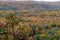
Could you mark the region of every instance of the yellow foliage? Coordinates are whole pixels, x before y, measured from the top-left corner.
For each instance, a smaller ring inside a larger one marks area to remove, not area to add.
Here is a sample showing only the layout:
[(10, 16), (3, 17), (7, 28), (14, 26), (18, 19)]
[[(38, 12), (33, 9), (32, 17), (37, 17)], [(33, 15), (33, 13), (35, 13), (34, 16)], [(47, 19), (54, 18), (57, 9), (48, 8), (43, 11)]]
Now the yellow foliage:
[(0, 21), (6, 21), (6, 19), (4, 18), (0, 18)]

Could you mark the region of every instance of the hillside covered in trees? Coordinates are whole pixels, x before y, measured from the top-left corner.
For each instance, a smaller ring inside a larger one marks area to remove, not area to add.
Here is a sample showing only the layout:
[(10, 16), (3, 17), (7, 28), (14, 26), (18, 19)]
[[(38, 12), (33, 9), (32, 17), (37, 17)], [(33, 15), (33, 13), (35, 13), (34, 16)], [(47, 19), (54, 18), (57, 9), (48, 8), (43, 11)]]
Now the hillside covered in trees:
[(0, 3), (0, 10), (25, 10), (34, 11), (47, 10), (60, 10), (60, 2), (42, 2), (36, 1), (38, 2), (34, 1), (30, 2), (31, 1), (26, 2), (28, 1), (23, 2), (25, 1), (16, 1), (18, 2), (14, 1), (15, 2), (11, 1), (13, 2), (8, 2), (4, 1), (6, 2), (3, 1), (1, 2)]
[(12, 2), (8, 2), (5, 1), (1, 2), (0, 3), (0, 40), (60, 40), (60, 3), (58, 2), (39, 2), (33, 1), (35, 2), (31, 1), (33, 2), (28, 1), (24, 1), (20, 2), (22, 1), (18, 1), (14, 2), (16, 1)]

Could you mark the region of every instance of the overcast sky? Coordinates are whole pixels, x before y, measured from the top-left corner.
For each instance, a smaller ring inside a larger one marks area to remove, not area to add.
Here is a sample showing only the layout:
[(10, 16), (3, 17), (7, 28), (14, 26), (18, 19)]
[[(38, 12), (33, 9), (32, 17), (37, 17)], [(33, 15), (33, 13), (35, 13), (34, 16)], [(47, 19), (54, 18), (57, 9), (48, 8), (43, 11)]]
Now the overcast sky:
[(1, 1), (44, 1), (51, 2), (60, 1), (60, 0), (0, 0)]
[(60, 1), (58, 0), (34, 0), (37, 1)]

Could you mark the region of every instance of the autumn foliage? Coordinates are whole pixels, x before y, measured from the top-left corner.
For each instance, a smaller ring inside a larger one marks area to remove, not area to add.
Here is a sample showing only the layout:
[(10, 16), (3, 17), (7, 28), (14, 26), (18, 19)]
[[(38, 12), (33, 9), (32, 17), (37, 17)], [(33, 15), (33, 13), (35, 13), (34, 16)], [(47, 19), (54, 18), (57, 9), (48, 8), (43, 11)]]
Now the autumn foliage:
[[(60, 11), (41, 11), (37, 13), (38, 12), (33, 12), (25, 11), (27, 12), (23, 11), (22, 12), (18, 11), (9, 10), (5, 11), (0, 11), (1, 16), (0, 17), (0, 40), (60, 40)], [(5, 13), (4, 14), (4, 12), (5, 12)]]

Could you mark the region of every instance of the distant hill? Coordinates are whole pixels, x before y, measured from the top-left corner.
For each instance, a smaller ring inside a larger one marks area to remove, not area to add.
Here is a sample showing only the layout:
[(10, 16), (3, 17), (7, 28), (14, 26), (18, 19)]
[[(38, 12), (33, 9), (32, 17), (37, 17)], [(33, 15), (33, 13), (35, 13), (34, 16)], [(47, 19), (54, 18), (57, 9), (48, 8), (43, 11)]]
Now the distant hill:
[(25, 10), (34, 11), (47, 10), (60, 10), (60, 2), (44, 2), (32, 1), (16, 1), (12, 2), (14, 1), (10, 2), (8, 2), (4, 1), (6, 2), (3, 1), (1, 2), (0, 3), (0, 10)]

